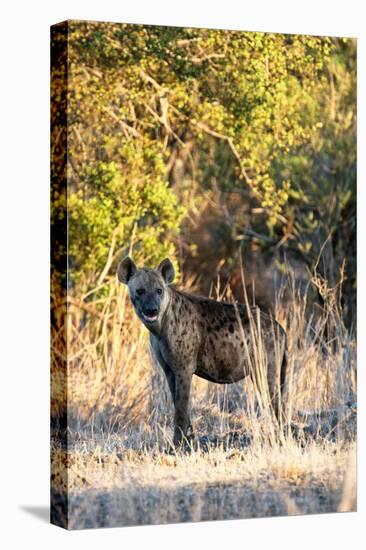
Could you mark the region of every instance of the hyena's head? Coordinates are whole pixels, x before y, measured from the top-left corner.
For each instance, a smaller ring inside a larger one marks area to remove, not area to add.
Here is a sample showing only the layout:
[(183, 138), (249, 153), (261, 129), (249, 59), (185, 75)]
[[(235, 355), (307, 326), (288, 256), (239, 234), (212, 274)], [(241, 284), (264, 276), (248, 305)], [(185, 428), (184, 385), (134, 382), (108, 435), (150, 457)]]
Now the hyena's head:
[(171, 261), (167, 258), (161, 262), (157, 269), (138, 268), (130, 257), (126, 257), (120, 262), (117, 272), (118, 280), (122, 283), (127, 285), (130, 297), (133, 305), (138, 316), (148, 328), (153, 328), (158, 326), (169, 303), (169, 294), (168, 285), (174, 280), (175, 272)]

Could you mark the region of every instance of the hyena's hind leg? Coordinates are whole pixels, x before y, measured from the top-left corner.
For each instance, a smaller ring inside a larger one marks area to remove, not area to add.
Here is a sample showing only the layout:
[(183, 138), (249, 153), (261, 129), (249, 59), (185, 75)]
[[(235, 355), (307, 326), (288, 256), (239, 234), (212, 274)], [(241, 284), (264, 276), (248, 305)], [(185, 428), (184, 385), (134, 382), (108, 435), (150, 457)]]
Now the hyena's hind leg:
[(286, 342), (286, 338), (284, 335), (272, 348), (268, 355), (268, 362), (267, 375), (269, 395), (274, 414), (281, 430), (285, 427), (287, 421), (286, 392), (286, 388), (288, 365), (288, 355)]
[(286, 392), (287, 371), (288, 361), (287, 354), (287, 350), (284, 351), (280, 367), (279, 380), (278, 384), (278, 377), (274, 388), (270, 389), (270, 394), (271, 400), (273, 404), (274, 412), (279, 425), (282, 429), (285, 425), (287, 421)]

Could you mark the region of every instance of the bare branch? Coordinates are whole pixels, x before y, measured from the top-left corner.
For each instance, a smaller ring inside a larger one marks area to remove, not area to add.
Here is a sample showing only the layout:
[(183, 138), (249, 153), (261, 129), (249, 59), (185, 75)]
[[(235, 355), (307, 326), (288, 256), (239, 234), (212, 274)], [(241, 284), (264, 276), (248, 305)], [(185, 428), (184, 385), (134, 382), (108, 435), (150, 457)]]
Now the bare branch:
[(105, 107), (103, 107), (103, 111), (116, 121), (121, 127), (124, 132), (126, 138), (128, 138), (132, 135), (134, 137), (140, 137), (140, 133), (134, 128), (130, 126), (117, 116), (112, 109)]

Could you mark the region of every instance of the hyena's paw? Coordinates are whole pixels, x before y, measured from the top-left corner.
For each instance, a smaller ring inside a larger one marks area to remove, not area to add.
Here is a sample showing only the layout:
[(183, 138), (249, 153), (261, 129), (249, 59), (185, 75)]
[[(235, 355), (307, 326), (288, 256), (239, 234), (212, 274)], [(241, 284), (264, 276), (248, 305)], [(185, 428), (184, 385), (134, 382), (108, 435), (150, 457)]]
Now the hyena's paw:
[(191, 423), (188, 427), (184, 433), (181, 428), (176, 428), (174, 434), (173, 443), (174, 441), (175, 450), (180, 450), (184, 452), (189, 452), (192, 450), (195, 437)]

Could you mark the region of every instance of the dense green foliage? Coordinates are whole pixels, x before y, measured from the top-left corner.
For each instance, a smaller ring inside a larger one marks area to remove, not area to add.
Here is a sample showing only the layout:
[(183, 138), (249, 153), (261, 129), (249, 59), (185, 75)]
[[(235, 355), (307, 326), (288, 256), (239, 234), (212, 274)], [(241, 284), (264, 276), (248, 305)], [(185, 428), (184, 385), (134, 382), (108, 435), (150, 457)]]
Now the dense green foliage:
[[(326, 239), (333, 273), (327, 273), (331, 280), (336, 279), (344, 257), (349, 259), (349, 279), (354, 285), (355, 187), (355, 42), (351, 40), (304, 36), (98, 23), (71, 22), (69, 26), (68, 135), (68, 190), (70, 254), (75, 278), (94, 283), (106, 264), (132, 245), (137, 258), (153, 263), (168, 254), (173, 255), (178, 242), (188, 250), (196, 245), (185, 238), (181, 222), (194, 210), (199, 211), (201, 197), (215, 189), (225, 194), (239, 189), (243, 202), (260, 208), (261, 214), (233, 215), (229, 222), (236, 237), (244, 234), (244, 242), (254, 233), (264, 252), (279, 246), (304, 260), (311, 270)], [(54, 216), (65, 200), (56, 196)]]

